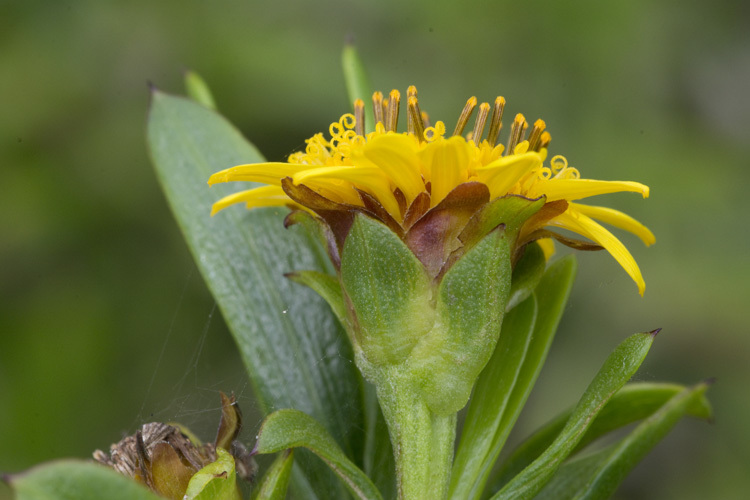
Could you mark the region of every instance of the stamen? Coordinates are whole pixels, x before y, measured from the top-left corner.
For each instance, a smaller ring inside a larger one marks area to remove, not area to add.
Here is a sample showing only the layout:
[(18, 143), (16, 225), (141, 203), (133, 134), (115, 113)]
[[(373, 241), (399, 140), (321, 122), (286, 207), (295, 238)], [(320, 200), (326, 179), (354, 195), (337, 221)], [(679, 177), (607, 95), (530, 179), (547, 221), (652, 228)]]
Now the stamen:
[(383, 96), (382, 92), (378, 91), (373, 94), (372, 98), (373, 102), (373, 108), (375, 120), (376, 124), (379, 123), (385, 124), (383, 109)]
[(389, 96), (387, 109), (386, 116), (386, 130), (395, 132), (397, 128), (400, 100), (400, 95), (399, 91), (394, 89), (390, 92)]
[(416, 96), (410, 96), (408, 99), (408, 115), (411, 128), (410, 132), (414, 134), (420, 142), (425, 141), (424, 134), (425, 127), (421, 117), (421, 113), (418, 106), (418, 102)]
[(510, 155), (514, 154), (514, 150), (517, 145), (522, 141), (523, 134), (527, 126), (527, 123), (523, 114), (519, 113), (516, 116), (512, 125), (511, 131), (509, 139), (508, 145), (505, 151), (506, 155)]
[(490, 108), (489, 104), (485, 102), (479, 106), (478, 114), (475, 121), (475, 125), (471, 137), (476, 146), (480, 144), (484, 129), (487, 118), (489, 114), (489, 110)]
[(540, 150), (543, 149), (548, 148), (549, 144), (551, 140), (551, 135), (546, 131), (541, 134), (540, 145)]
[(364, 104), (362, 99), (356, 99), (354, 103), (355, 127), (355, 133), (360, 136), (364, 136), (365, 125)]
[[(417, 97), (417, 91), (415, 85), (410, 85), (407, 90), (407, 105), (411, 102), (411, 97)], [(407, 129), (408, 133), (413, 134), (414, 132), (414, 128), (413, 121), (411, 113), (407, 109)]]
[(473, 96), (468, 99), (460, 115), (455, 129), (452, 135), (455, 136), (462, 135), (465, 127), (477, 103), (477, 98)]
[(545, 123), (542, 119), (538, 119), (534, 124), (533, 128), (530, 134), (529, 141), (529, 146), (528, 150), (538, 152), (541, 141), (541, 137), (543, 132), (546, 127)]
[(490, 145), (494, 147), (496, 145), (502, 125), (502, 118), (505, 105), (506, 102), (504, 98), (500, 96), (495, 99), (494, 106), (489, 128), (487, 140)]

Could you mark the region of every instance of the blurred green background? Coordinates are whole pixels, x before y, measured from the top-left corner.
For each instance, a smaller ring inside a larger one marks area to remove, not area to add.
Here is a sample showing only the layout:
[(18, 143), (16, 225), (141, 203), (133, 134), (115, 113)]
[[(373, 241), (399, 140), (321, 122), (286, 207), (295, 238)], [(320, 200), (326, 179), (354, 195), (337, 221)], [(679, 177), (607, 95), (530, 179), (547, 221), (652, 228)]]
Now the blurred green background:
[(638, 180), (651, 186), (651, 199), (621, 193), (603, 200), (647, 223), (657, 236), (657, 245), (647, 250), (634, 237), (623, 236), (642, 268), (648, 285), (645, 297), (606, 253), (581, 254), (579, 279), (550, 358), (519, 428), (522, 435), (576, 400), (609, 351), (630, 332), (664, 328), (637, 379), (646, 381), (669, 380), (689, 384), (710, 376), (719, 380), (709, 393), (717, 416), (714, 424), (685, 420), (634, 472), (616, 496), (623, 499), (744, 499), (750, 489), (750, 334), (747, 327), (750, 237), (743, 191), (749, 186), (750, 118), (750, 4), (744, 1), (512, 2), (273, 2), (132, 0), (128, 2), (0, 2), (0, 471), (19, 471), (41, 461), (68, 456), (86, 457), (150, 420), (179, 420), (211, 438), (218, 418), (218, 390), (235, 391), (248, 416), (245, 437), (250, 442), (259, 421), (245, 374), (222, 320), (195, 267), (159, 189), (144, 146), (149, 81), (164, 90), (181, 93), (184, 69), (196, 69), (210, 83), (220, 108), (270, 159), (281, 160), (349, 109), (339, 65), (344, 38), (354, 35), (375, 87), (385, 91), (417, 84), (422, 108), (451, 127), (467, 96), (488, 100), (503, 94), (508, 101), (507, 117), (522, 111), (531, 121), (543, 116), (553, 137), (551, 154), (562, 154), (588, 178)]

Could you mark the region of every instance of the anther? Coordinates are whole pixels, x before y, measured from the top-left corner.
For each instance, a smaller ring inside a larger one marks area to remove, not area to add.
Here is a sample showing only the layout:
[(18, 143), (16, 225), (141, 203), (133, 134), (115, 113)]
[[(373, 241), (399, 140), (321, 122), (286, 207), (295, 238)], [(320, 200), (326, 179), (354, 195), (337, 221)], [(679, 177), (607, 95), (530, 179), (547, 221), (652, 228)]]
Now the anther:
[(355, 132), (357, 135), (364, 136), (365, 125), (364, 108), (364, 103), (362, 99), (356, 99), (354, 103), (355, 127)]
[(502, 97), (497, 97), (495, 100), (489, 127), (487, 140), (491, 146), (495, 147), (502, 125), (502, 118), (506, 100)]
[(468, 99), (460, 115), (452, 136), (462, 135), (464, 129), (477, 103), (477, 98), (473, 96)]
[(373, 105), (374, 117), (376, 124), (381, 123), (385, 124), (383, 109), (383, 96), (382, 92), (378, 91), (372, 95)]
[(514, 150), (517, 145), (522, 141), (523, 134), (527, 127), (527, 123), (523, 114), (519, 113), (516, 116), (512, 125), (508, 144), (505, 153), (506, 155), (510, 155), (514, 154)]
[(410, 132), (414, 134), (420, 141), (424, 141), (424, 124), (422, 121), (421, 113), (418, 106), (418, 102), (416, 96), (410, 96), (408, 99), (408, 115), (411, 128)]
[(542, 119), (538, 119), (535, 123), (530, 134), (529, 141), (529, 151), (534, 151), (538, 152), (541, 144), (541, 137), (546, 127), (545, 123)]
[(390, 92), (389, 96), (387, 109), (386, 116), (386, 131), (396, 131), (397, 129), (399, 111), (400, 99), (400, 95), (399, 91), (394, 89)]
[(488, 103), (482, 103), (479, 107), (478, 113), (475, 121), (475, 125), (471, 135), (471, 137), (476, 145), (480, 144), (482, 135), (483, 135), (485, 125), (489, 112), (490, 107)]
[(546, 131), (541, 134), (540, 145), (540, 150), (548, 148), (549, 144), (551, 140), (551, 135)]

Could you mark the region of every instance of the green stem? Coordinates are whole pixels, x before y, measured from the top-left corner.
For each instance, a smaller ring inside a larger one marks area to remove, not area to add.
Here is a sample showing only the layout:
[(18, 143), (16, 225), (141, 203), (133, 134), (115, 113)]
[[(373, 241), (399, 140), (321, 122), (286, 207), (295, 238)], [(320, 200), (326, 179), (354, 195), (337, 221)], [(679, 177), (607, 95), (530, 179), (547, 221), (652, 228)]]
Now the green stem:
[(446, 498), (450, 479), (456, 428), (456, 414), (444, 415), (436, 415), (427, 406), (418, 390), (413, 386), (413, 382), (396, 368), (387, 369), (377, 385), (378, 399), (389, 430), (394, 452), (396, 467), (398, 498), (402, 500), (433, 500)]

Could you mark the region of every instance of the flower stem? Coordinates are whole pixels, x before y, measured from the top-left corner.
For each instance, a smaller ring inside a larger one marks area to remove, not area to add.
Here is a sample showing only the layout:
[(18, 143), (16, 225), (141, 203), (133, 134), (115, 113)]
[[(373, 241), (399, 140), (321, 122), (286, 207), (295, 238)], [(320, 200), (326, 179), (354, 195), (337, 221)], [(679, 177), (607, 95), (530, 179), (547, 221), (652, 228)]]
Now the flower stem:
[(446, 499), (450, 478), (456, 429), (456, 414), (436, 415), (428, 407), (411, 379), (401, 374), (397, 368), (389, 369), (377, 385), (378, 399), (389, 430), (395, 458), (398, 496), (399, 500)]

